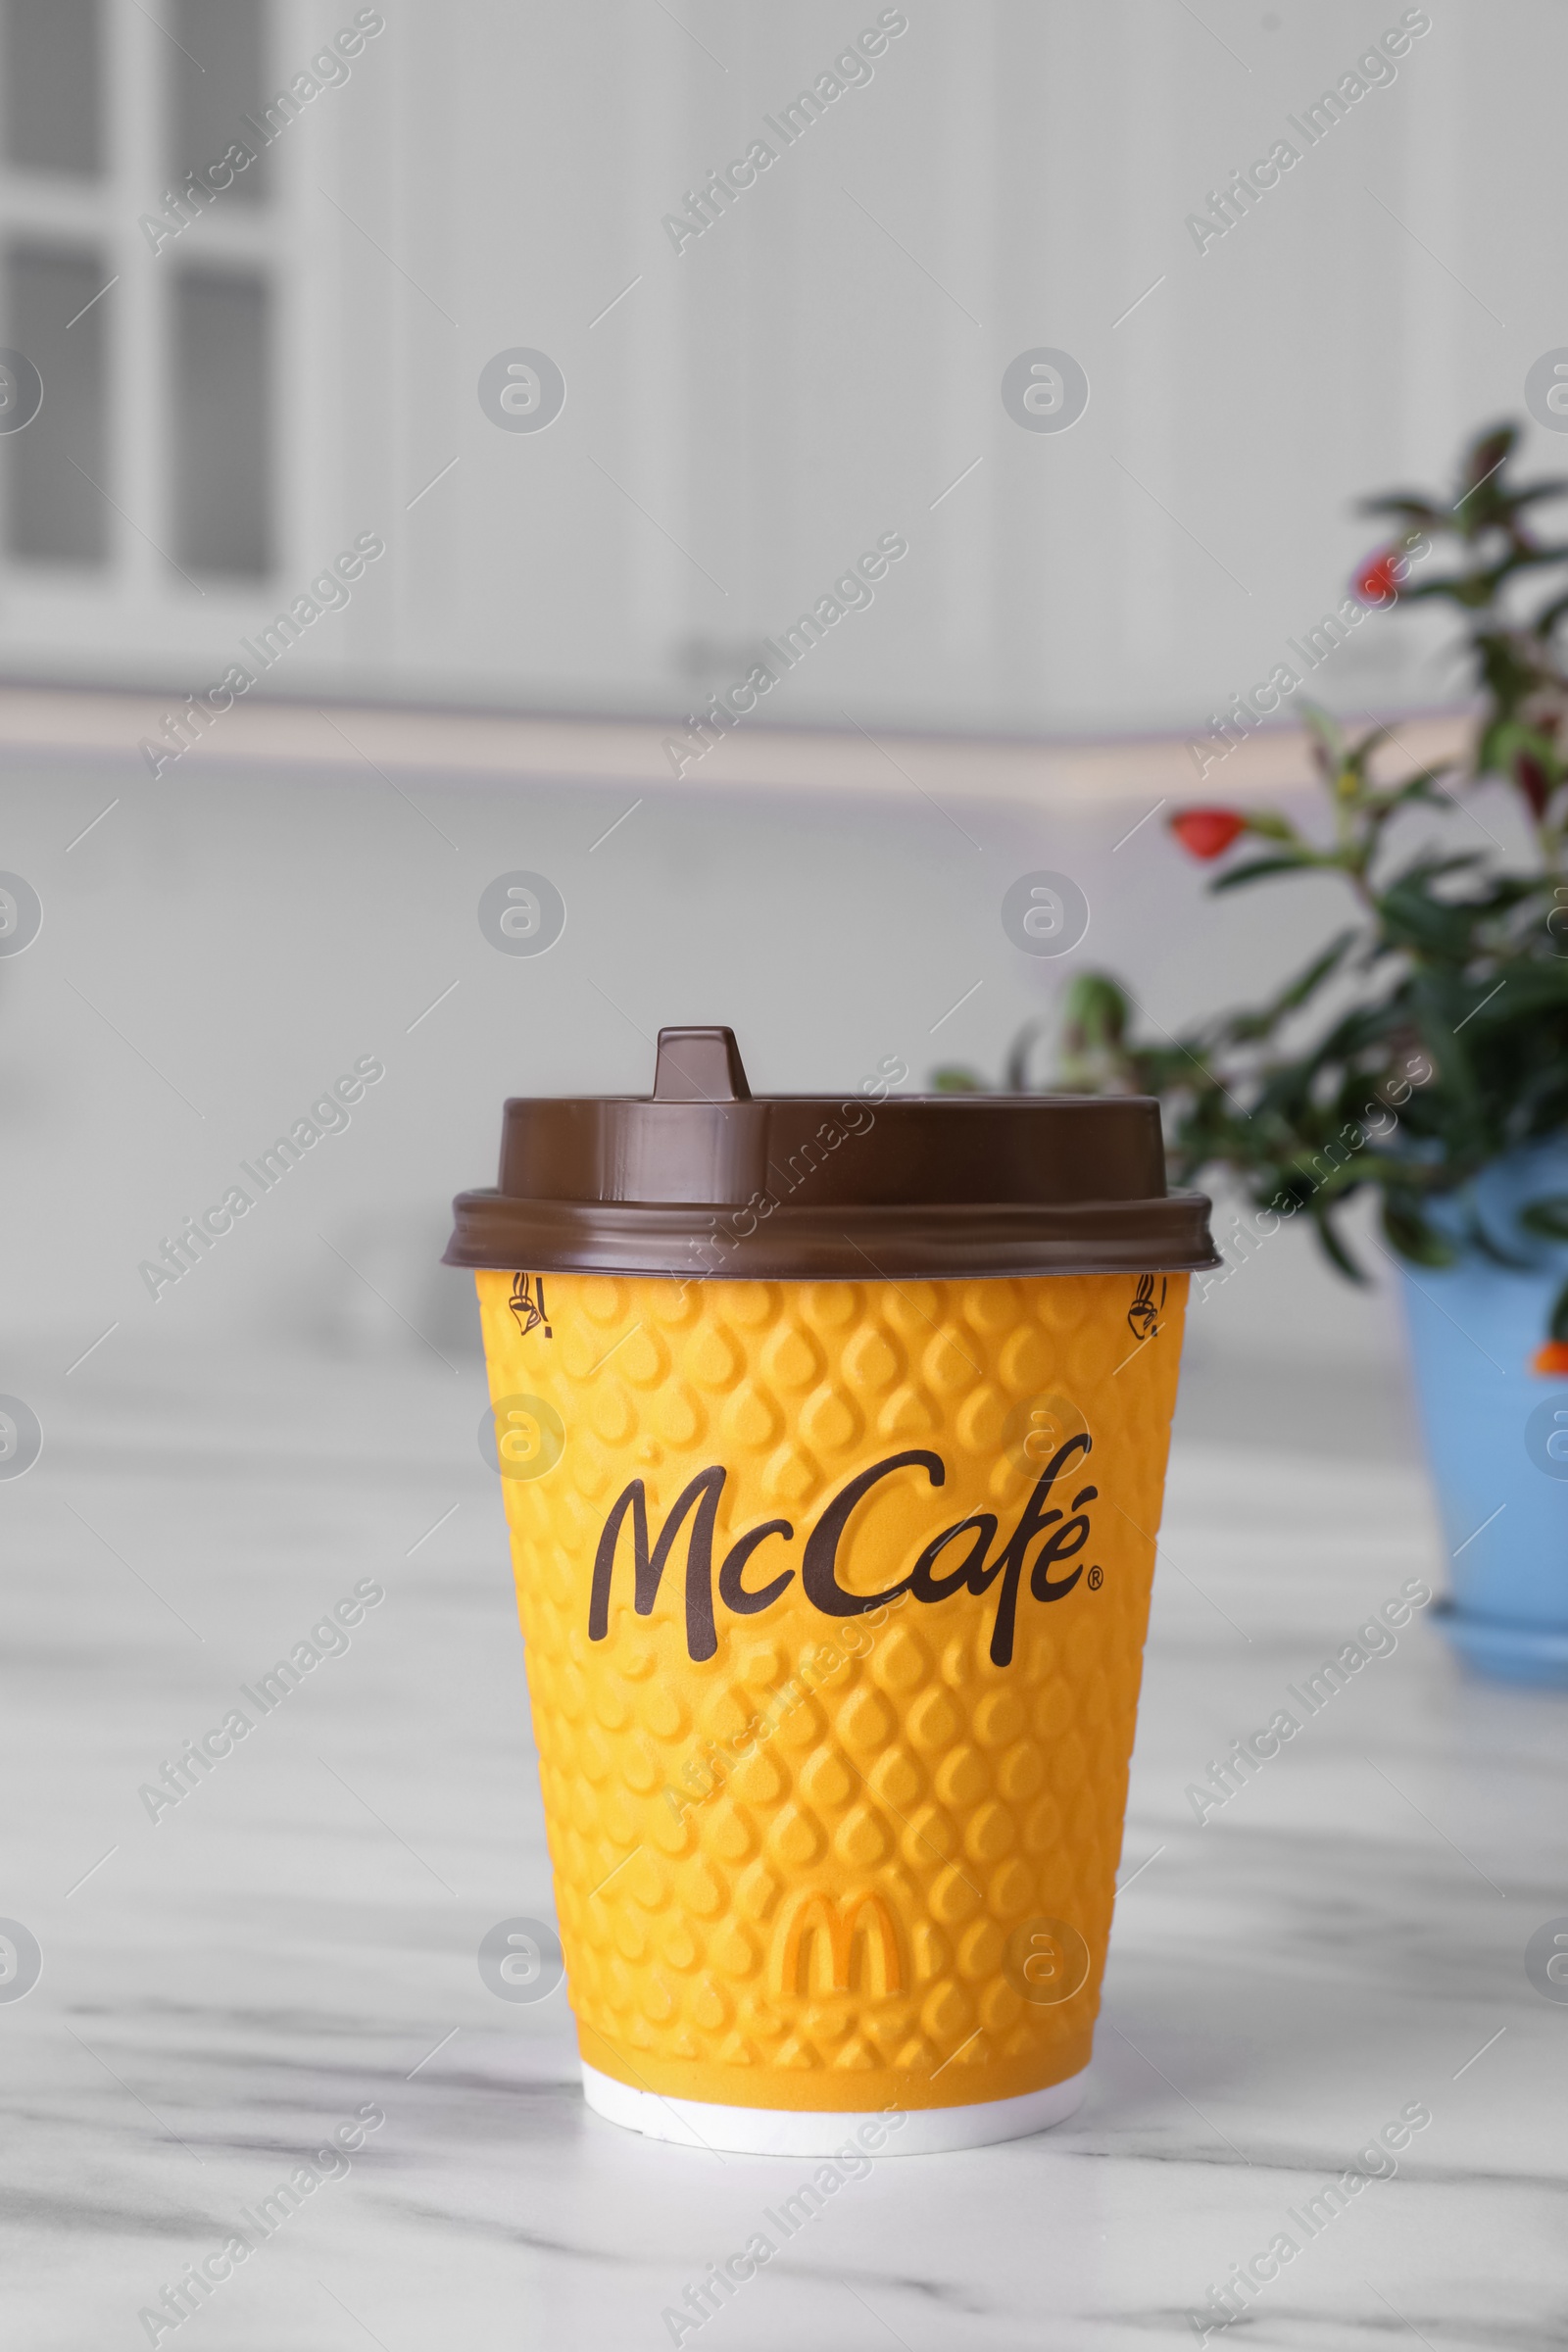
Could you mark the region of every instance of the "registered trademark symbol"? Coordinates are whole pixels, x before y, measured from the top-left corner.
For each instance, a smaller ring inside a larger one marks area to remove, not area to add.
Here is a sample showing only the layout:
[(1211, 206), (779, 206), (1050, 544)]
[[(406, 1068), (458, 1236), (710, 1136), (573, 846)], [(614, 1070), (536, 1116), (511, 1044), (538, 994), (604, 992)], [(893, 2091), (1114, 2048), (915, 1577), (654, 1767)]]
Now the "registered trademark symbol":
[(1087, 1582), (1090, 1590), (1098, 1591), (1102, 1588), (1103, 1581), (1103, 1576), (1102, 1568), (1098, 1566), (1091, 1566), (1088, 1571)]

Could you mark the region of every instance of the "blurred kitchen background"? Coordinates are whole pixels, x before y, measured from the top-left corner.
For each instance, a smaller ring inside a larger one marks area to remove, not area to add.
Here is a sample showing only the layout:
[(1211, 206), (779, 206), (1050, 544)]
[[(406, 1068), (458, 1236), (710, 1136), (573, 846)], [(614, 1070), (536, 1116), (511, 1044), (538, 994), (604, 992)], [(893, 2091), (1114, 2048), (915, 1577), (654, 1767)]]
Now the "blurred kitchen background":
[[(919, 1085), (943, 1061), (999, 1069), (1007, 1040), (1088, 963), (1119, 970), (1160, 1026), (1260, 992), (1337, 921), (1333, 889), (1313, 883), (1213, 903), (1163, 828), (1181, 800), (1285, 791), (1307, 772), (1289, 712), (1200, 780), (1192, 742), (1342, 602), (1376, 534), (1351, 504), (1396, 482), (1443, 483), (1465, 433), (1516, 415), (1547, 468), (1559, 445), (1526, 410), (1525, 376), (1565, 328), (1561, 241), (1529, 177), (1556, 137), (1568, 26), (1547, 0), (1378, 13), (1347, 0), (910, 7), (595, 0), (571, 8), (204, 0), (6, 0), (0, 12), (0, 862), (37, 896), (38, 936), (0, 963), (7, 1334), (0, 1386), (58, 1415), (74, 1386), (176, 1349), (425, 1350), (478, 1378), (470, 1293), (437, 1265), (451, 1192), (491, 1177), (505, 1094), (644, 1090), (662, 1021), (731, 1022), (758, 1089), (843, 1089), (897, 1054)], [(1289, 1440), (1291, 1370), (1332, 1368), (1348, 1446), (1397, 1413), (1390, 1302), (1337, 1285), (1298, 1236), (1280, 1236), (1193, 1313), (1195, 1392)], [(1309, 690), (1339, 713), (1398, 715), (1412, 752), (1453, 742), (1464, 690), (1440, 626), (1374, 611), (1324, 661)], [(386, 1065), (352, 1115), (156, 1302), (139, 1270), (362, 1055)], [(688, 720), (888, 536), (908, 549), (724, 740), (694, 760)], [(1088, 937), (1059, 959), (1019, 954), (999, 917), (1007, 885), (1040, 867), (1071, 874), (1091, 904)], [(545, 955), (500, 953), (477, 918), (486, 885), (517, 870), (550, 878), (567, 918)], [(1025, 429), (1004, 371), (1036, 350), (1070, 354), (1089, 395), (1068, 430)], [(1282, 138), (1303, 155), (1221, 238), (1189, 223)], [(1363, 90), (1308, 142), (1287, 126), (1350, 75)], [(762, 139), (776, 160), (723, 202), (710, 176)], [(188, 710), (238, 662), (258, 682), (216, 717)], [(1383, 33), (1398, 65), (1354, 74)], [(352, 583), (319, 585), (359, 542)]]

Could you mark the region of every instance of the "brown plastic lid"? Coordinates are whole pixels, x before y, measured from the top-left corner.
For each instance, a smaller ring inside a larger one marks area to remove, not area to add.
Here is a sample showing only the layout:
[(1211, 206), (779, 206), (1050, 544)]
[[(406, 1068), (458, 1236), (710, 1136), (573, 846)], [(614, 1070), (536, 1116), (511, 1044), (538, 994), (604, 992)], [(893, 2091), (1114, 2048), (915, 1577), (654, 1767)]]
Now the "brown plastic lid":
[(880, 1081), (850, 1097), (753, 1098), (732, 1031), (718, 1027), (662, 1029), (651, 1098), (514, 1099), (506, 1102), (499, 1186), (459, 1195), (446, 1263), (465, 1267), (761, 1279), (847, 1280), (1196, 1270), (1220, 1264), (1208, 1232), (1208, 1200), (1194, 1192), (1167, 1193), (1158, 1103), (1147, 1097), (891, 1096)]

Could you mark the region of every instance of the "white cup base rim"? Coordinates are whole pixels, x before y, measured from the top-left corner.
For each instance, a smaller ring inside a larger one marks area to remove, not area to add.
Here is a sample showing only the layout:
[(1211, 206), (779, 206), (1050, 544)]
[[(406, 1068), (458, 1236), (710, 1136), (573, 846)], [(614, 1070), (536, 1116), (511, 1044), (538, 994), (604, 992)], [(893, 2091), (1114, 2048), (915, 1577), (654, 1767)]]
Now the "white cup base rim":
[[(730, 2153), (828, 2157), (847, 2145), (865, 2125), (889, 2120), (881, 2111), (775, 2110), (672, 2098), (627, 2085), (581, 2061), (584, 2093), (589, 2109), (612, 2123), (672, 2144)], [(1088, 2069), (1060, 2082), (1008, 2098), (947, 2107), (904, 2110), (905, 2120), (871, 2155), (894, 2156), (947, 2153), (1029, 2135), (1068, 2119), (1081, 2104), (1088, 2082)]]

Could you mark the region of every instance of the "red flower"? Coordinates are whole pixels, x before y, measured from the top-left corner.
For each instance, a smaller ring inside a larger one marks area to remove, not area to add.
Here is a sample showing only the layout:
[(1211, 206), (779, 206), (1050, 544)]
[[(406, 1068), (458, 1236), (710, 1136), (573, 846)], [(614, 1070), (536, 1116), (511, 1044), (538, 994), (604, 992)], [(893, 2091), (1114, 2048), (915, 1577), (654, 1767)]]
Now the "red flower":
[(1513, 763), (1514, 777), (1530, 806), (1538, 823), (1544, 818), (1552, 788), (1546, 771), (1539, 760), (1527, 752), (1515, 753)]
[(1553, 1377), (1568, 1373), (1568, 1343), (1557, 1341), (1547, 1341), (1537, 1350), (1532, 1360), (1532, 1370), (1539, 1375)]
[(1393, 568), (1397, 550), (1385, 550), (1369, 559), (1353, 581), (1354, 592), (1363, 603), (1375, 606), (1385, 606), (1395, 600), (1398, 593), (1398, 583)]
[(1217, 807), (1195, 807), (1180, 811), (1169, 820), (1170, 829), (1191, 856), (1206, 860), (1223, 855), (1246, 828), (1245, 818), (1230, 809)]

